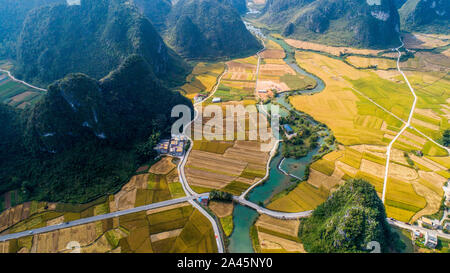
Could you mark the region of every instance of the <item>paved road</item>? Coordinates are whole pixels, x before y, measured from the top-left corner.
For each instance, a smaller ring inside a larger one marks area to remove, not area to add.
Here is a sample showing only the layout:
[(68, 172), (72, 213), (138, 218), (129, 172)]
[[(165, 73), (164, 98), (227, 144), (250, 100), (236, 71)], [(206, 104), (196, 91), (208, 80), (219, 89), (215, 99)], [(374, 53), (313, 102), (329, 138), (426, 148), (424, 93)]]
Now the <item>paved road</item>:
[(13, 81), (23, 84), (31, 88), (46, 92), (48, 90), (34, 86), (24, 81), (16, 79), (11, 73), (11, 72), (6, 70), (0, 69), (0, 72), (6, 73)]
[(412, 231), (419, 230), (422, 232), (426, 232), (430, 233), (435, 234), (439, 237), (449, 240), (450, 240), (450, 234), (446, 234), (441, 231), (432, 230), (421, 227), (414, 225), (412, 225), (398, 221), (388, 218), (387, 220), (389, 224), (394, 226)]
[(202, 194), (175, 199), (160, 202), (138, 207), (120, 211), (105, 214), (86, 218), (81, 219), (61, 224), (49, 226), (17, 233), (0, 236), (0, 241), (4, 241), (19, 238), (36, 234), (44, 233), (54, 231), (59, 229), (68, 228), (93, 222), (102, 220), (121, 216), (129, 214), (163, 207), (181, 203), (186, 202), (191, 202), (196, 203), (192, 201), (201, 196), (207, 196), (210, 194), (206, 193), (207, 194)]
[(202, 208), (199, 204), (192, 200), (188, 201), (201, 212), (205, 212), (204, 214), (212, 224), (216, 242), (218, 249), (218, 253), (224, 253), (224, 248), (221, 236), (218, 225), (213, 217)]
[[(185, 173), (185, 166), (187, 162), (189, 155), (193, 148), (193, 142), (191, 138), (186, 134), (186, 130), (191, 126), (198, 117), (199, 113), (195, 108), (195, 116), (193, 120), (186, 126), (184, 128), (183, 134), (190, 140), (191, 144), (188, 150), (182, 158), (180, 163), (177, 168), (178, 170), (180, 183), (181, 183), (184, 191), (187, 196), (193, 196), (198, 195), (191, 188), (187, 181)], [(223, 243), (219, 229), (218, 224), (211, 215), (200, 206), (195, 201), (191, 200), (190, 203), (195, 207), (211, 222), (215, 236), (216, 241), (219, 254), (220, 253), (224, 253), (224, 248)], [(216, 84), (210, 95), (203, 100), (194, 104), (194, 107), (201, 104), (205, 101), (212, 97), (216, 92), (224, 75), (227, 73), (228, 69), (226, 66), (223, 72), (218, 79)]]
[(397, 69), (401, 74), (405, 80), (414, 98), (413, 104), (412, 104), (408, 119), (406, 123), (400, 131), (389, 144), (387, 150), (386, 166), (384, 180), (383, 190), (382, 195), (382, 199), (383, 203), (385, 202), (385, 198), (389, 171), (389, 167), (391, 151), (393, 145), (396, 141), (403, 133), (407, 128), (411, 126), (411, 122), (416, 105), (417, 101), (417, 97), (408, 79), (401, 69), (400, 68), (400, 59), (402, 55), (400, 51), (400, 50), (404, 45), (404, 44), (400, 37), (401, 45), (401, 46), (395, 49), (398, 53), (397, 65)]
[(243, 205), (253, 209), (257, 211), (259, 214), (263, 214), (277, 218), (282, 219), (296, 219), (303, 218), (307, 217), (311, 215), (313, 211), (307, 211), (295, 213), (280, 212), (267, 209), (259, 206), (254, 203), (247, 200), (245, 198), (234, 196), (233, 198), (235, 202), (237, 202)]

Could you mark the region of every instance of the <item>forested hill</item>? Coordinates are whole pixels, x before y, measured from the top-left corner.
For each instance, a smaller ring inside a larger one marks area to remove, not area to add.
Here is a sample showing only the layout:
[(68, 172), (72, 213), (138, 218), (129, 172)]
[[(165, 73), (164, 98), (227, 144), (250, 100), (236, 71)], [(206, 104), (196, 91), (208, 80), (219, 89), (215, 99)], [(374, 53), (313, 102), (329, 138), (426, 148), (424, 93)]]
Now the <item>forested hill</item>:
[(317, 253), (346, 252), (368, 252), (367, 248), (367, 244), (372, 241), (380, 242), (382, 252), (386, 252), (397, 247), (397, 238), (392, 232), (386, 220), (386, 215), (384, 207), (373, 186), (367, 182), (360, 180), (351, 180), (341, 187), (324, 203), (315, 209), (311, 217), (301, 222), (299, 233), (300, 238), (305, 248), (309, 252)]
[(401, 18), (402, 28), (407, 31), (413, 31), (431, 33), (450, 34), (450, 28), (448, 27), (450, 22), (450, 1), (446, 0), (435, 0), (431, 1), (421, 0), (408, 0), (401, 8), (399, 11)]
[(148, 19), (140, 12), (136, 6), (125, 0), (81, 0), (81, 5), (74, 5), (70, 6), (65, 4), (48, 6), (33, 10), (28, 15), (18, 42), (17, 53), (17, 64), (14, 72), (18, 78), (38, 84), (45, 85), (63, 77), (69, 73), (84, 73), (94, 78), (99, 79), (105, 76), (114, 69), (131, 54), (141, 55), (150, 65), (156, 76), (165, 81), (170, 83), (183, 81), (187, 71), (187, 67), (183, 60), (168, 48)]
[(21, 31), (23, 22), (25, 19), (29, 11), (35, 8), (56, 3), (65, 3), (65, 0), (28, 0), (24, 1), (12, 0), (0, 0), (0, 58), (15, 58), (15, 48), (17, 39)]
[(259, 42), (246, 28), (237, 10), (230, 4), (229, 0), (179, 0), (173, 7), (167, 19), (167, 28), (166, 39), (180, 55), (192, 59), (206, 59), (242, 56), (255, 53), (262, 47)]
[(268, 0), (259, 21), (271, 28), (279, 30), (284, 36), (334, 45), (335, 46), (341, 45), (359, 47), (366, 47), (384, 48), (399, 44), (398, 37), (400, 28), (398, 11), (393, 0)]
[(133, 0), (134, 3), (142, 12), (152, 23), (158, 31), (163, 31), (165, 28), (166, 19), (172, 8), (172, 2), (169, 0)]
[[(51, 85), (48, 92), (42, 100), (21, 114), (6, 106), (0, 107), (0, 119), (9, 129), (0, 135), (0, 140), (8, 140), (9, 149), (0, 151), (0, 158), (8, 160), (0, 160), (0, 194), (8, 190), (23, 189), (24, 199), (72, 202), (85, 202), (95, 197), (110, 192), (126, 182), (140, 164), (151, 159), (154, 154), (154, 140), (160, 133), (168, 130), (173, 120), (169, 117), (172, 107), (179, 104), (193, 105), (181, 95), (162, 86), (154, 75), (150, 66), (143, 58), (137, 55), (133, 55), (128, 58), (115, 70), (102, 80), (98, 81), (84, 74), (71, 74)], [(14, 139), (21, 140), (13, 143)]]

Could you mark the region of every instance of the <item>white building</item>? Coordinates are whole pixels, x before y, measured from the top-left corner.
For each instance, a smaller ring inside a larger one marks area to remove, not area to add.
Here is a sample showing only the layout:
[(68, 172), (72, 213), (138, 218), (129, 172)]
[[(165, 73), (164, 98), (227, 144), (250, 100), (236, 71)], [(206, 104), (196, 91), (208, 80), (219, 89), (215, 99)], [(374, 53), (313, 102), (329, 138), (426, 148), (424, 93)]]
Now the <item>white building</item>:
[(432, 248), (435, 249), (438, 243), (438, 239), (436, 235), (431, 233), (426, 232), (425, 235), (425, 240), (424, 242), (425, 246), (430, 247), (428, 248)]

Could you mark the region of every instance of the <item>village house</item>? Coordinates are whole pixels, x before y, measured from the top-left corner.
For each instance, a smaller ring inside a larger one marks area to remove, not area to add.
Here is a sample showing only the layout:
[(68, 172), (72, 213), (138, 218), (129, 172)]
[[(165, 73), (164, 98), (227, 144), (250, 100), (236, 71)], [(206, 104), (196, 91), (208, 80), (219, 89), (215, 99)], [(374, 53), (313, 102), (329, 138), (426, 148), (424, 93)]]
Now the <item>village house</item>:
[(436, 219), (432, 219), (434, 220), (424, 217), (421, 218), (422, 222), (423, 223), (435, 229), (439, 229), (441, 228), (440, 221)]
[(436, 235), (431, 233), (426, 232), (425, 235), (425, 239), (424, 243), (426, 247), (434, 249), (437, 245), (438, 243), (438, 239)]

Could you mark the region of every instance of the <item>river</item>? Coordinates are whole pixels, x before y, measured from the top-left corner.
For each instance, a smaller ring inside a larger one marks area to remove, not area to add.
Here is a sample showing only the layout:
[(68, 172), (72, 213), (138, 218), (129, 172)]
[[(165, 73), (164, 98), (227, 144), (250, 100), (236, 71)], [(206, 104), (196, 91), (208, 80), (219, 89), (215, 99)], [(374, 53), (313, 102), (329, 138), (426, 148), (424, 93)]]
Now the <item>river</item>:
[[(247, 196), (249, 200), (257, 204), (261, 203), (268, 204), (275, 195), (285, 190), (296, 183), (292, 181), (292, 177), (284, 173), (278, 167), (290, 174), (300, 178), (304, 176), (306, 168), (313, 160), (313, 156), (317, 154), (320, 147), (312, 150), (304, 157), (298, 159), (290, 158), (283, 159), (282, 152), (282, 141), (278, 148), (278, 154), (270, 161), (270, 170), (268, 179), (263, 183), (252, 190)], [(228, 251), (232, 253), (254, 253), (252, 242), (250, 235), (250, 229), (259, 215), (255, 210), (236, 204), (233, 213), (234, 228), (232, 233), (229, 238)], [(294, 92), (288, 92), (277, 95), (276, 102), (286, 109), (281, 108), (281, 115), (285, 115), (291, 110), (295, 110), (285, 99), (291, 95), (306, 94), (311, 94), (320, 92), (324, 89), (325, 85), (322, 80), (314, 75), (307, 72), (298, 66), (295, 60), (295, 53), (294, 49), (282, 40), (275, 39), (268, 35), (262, 34), (260, 37), (273, 40), (282, 46), (286, 53), (284, 61), (294, 69), (298, 73), (313, 78), (317, 83), (314, 89), (308, 90), (302, 90)], [(309, 116), (303, 113), (296, 111), (300, 114), (305, 117), (313, 123), (318, 123)], [(260, 34), (264, 32), (248, 24), (247, 27), (252, 28), (253, 31)], [(321, 145), (325, 136), (324, 136), (318, 140)], [(263, 106), (269, 108), (271, 104)]]

